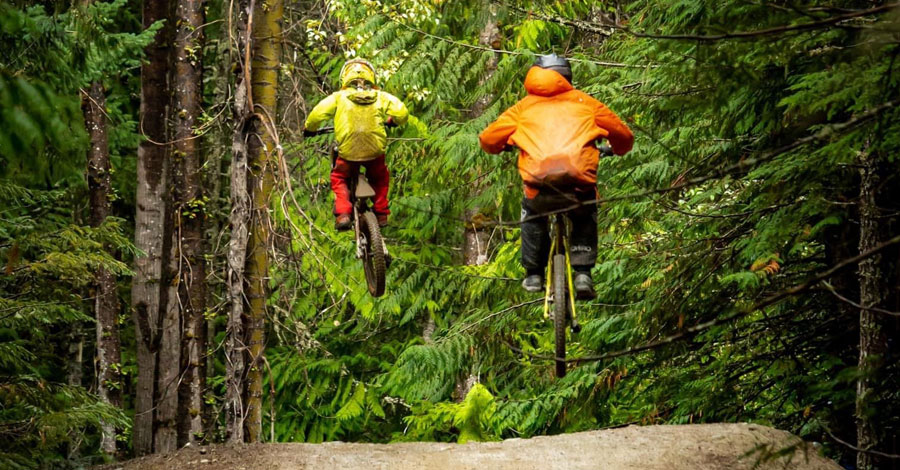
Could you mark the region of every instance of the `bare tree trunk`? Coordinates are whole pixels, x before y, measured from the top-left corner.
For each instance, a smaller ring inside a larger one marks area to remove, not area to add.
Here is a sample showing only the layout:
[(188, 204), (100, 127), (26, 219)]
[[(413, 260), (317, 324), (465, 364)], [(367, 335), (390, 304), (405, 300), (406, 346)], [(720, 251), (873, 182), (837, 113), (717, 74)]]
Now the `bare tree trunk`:
[[(463, 251), (464, 263), (468, 265), (480, 265), (489, 262), (488, 257), (490, 238), (491, 233), (485, 229), (492, 225), (487, 217), (482, 213), (481, 208), (476, 207), (466, 213), (465, 232)], [(479, 36), (479, 45), (491, 48), (500, 49), (502, 37), (498, 25), (495, 7), (488, 2), (484, 2), (482, 8), (489, 12), (489, 16)], [(471, 119), (481, 116), (493, 100), (495, 95), (488, 93), (477, 100), (469, 112)], [(491, 78), (498, 67), (500, 54), (494, 53), (479, 84), (483, 84)], [(481, 192), (483, 184), (480, 180), (475, 182), (474, 193), (477, 194)], [(477, 167), (474, 173), (475, 177), (482, 173), (481, 168)]]
[[(101, 268), (95, 273), (94, 311), (96, 322), (96, 344), (97, 388), (101, 401), (117, 407), (121, 406), (121, 387), (119, 374), (121, 358), (118, 324), (119, 303), (116, 290), (116, 278), (111, 272)], [(111, 200), (112, 194), (107, 131), (105, 91), (99, 82), (95, 82), (85, 94), (82, 105), (86, 128), (90, 137), (90, 146), (87, 156), (87, 178), (90, 197), (90, 223), (92, 227), (98, 227), (102, 225), (111, 212)], [(102, 427), (101, 449), (105, 454), (114, 455), (116, 450), (115, 427), (111, 424), (105, 422)]]
[(230, 197), (232, 207), (230, 215), (231, 237), (229, 243), (226, 278), (229, 307), (226, 335), (225, 355), (226, 371), (226, 396), (224, 405), (227, 440), (232, 443), (243, 443), (245, 411), (243, 404), (244, 350), (243, 320), (245, 301), (245, 280), (244, 271), (249, 233), (250, 209), (250, 197), (247, 185), (247, 141), (249, 134), (247, 127), (249, 120), (248, 84), (245, 78), (245, 64), (246, 32), (249, 3), (245, 0), (241, 0), (238, 14), (236, 35), (237, 40), (234, 106), (234, 118), (235, 126), (233, 130)]
[[(864, 307), (881, 307), (887, 296), (881, 265), (881, 255), (875, 255), (862, 261), (859, 266), (860, 302), (863, 307), (860, 312), (859, 366), (861, 374), (857, 384), (856, 410), (857, 426), (857, 445), (860, 449), (869, 450), (877, 448), (881, 441), (881, 436), (873, 421), (875, 414), (872, 405), (879, 392), (876, 383), (879, 369), (883, 364), (884, 355), (887, 350), (886, 326), (880, 314)], [(864, 252), (877, 246), (880, 241), (879, 212), (876, 198), (880, 180), (878, 173), (878, 157), (867, 151), (861, 157), (860, 180), (860, 232), (859, 251)], [(874, 469), (876, 463), (872, 456), (864, 452), (857, 452), (857, 469), (862, 470)]]
[[(135, 229), (135, 246), (142, 254), (135, 257), (135, 271), (132, 287), (132, 314), (135, 323), (138, 373), (135, 400), (135, 415), (133, 429), (133, 446), (136, 455), (146, 455), (153, 451), (156, 354), (159, 338), (158, 326), (161, 306), (162, 261), (165, 257), (164, 228), (165, 206), (163, 197), (166, 187), (166, 146), (161, 144), (167, 140), (166, 113), (168, 96), (167, 65), (171, 28), (165, 24), (146, 51), (147, 55), (141, 70), (141, 96), (139, 124), (141, 132), (146, 138), (138, 147)], [(157, 21), (168, 18), (169, 0), (143, 0), (143, 27), (147, 28)]]
[(163, 268), (163, 277), (161, 298), (164, 308), (159, 318), (158, 328), (159, 334), (159, 348), (157, 354), (156, 389), (156, 413), (154, 427), (154, 452), (167, 453), (177, 450), (178, 392), (182, 378), (181, 369), (181, 339), (182, 327), (181, 306), (185, 300), (179, 297), (179, 273), (180, 258), (175, 258), (179, 241), (175, 239), (174, 224), (174, 201), (171, 197), (171, 192), (174, 188), (174, 182), (170, 180), (170, 191), (166, 206), (171, 208), (166, 215), (164, 225), (165, 251), (169, 256)]
[(155, 418), (154, 423), (154, 452), (163, 453), (174, 452), (178, 447), (178, 398), (182, 380), (181, 359), (181, 345), (183, 325), (182, 311), (186, 300), (180, 296), (182, 259), (181, 254), (182, 241), (175, 227), (181, 221), (178, 195), (181, 183), (178, 179), (183, 171), (184, 156), (175, 149), (175, 122), (181, 122), (181, 110), (175, 108), (175, 92), (182, 83), (182, 78), (175, 69), (176, 59), (181, 51), (174, 41), (180, 26), (174, 10), (180, 5), (180, 0), (175, 0), (170, 5), (169, 18), (173, 25), (173, 47), (170, 51), (168, 70), (168, 81), (170, 88), (170, 101), (166, 117), (168, 125), (166, 139), (169, 150), (167, 162), (167, 190), (164, 196), (165, 208), (163, 228), (164, 253), (161, 288), (161, 311), (158, 322), (159, 348), (157, 353)]
[[(463, 260), (465, 265), (479, 265), (486, 264), (489, 260), (488, 256), (491, 233), (486, 228), (491, 225), (479, 206), (466, 213), (463, 253)], [(479, 45), (499, 49), (501, 45), (501, 37), (494, 6), (488, 2), (484, 2), (481, 7), (486, 9), (490, 14), (479, 36)], [(478, 381), (477, 375), (470, 372), (457, 381), (454, 393), (458, 402), (462, 402), (470, 390)], [(477, 99), (469, 113), (471, 118), (475, 118), (483, 114), (494, 98), (491, 92)], [(483, 84), (492, 77), (498, 66), (500, 54), (494, 53), (479, 84)], [(480, 179), (474, 183), (474, 194), (482, 192), (484, 185)], [(482, 174), (482, 169), (478, 166), (474, 172), (476, 176)]]
[(248, 283), (247, 298), (249, 305), (246, 328), (249, 355), (245, 396), (247, 401), (246, 438), (247, 442), (259, 442), (261, 436), (262, 414), (264, 334), (269, 263), (268, 252), (270, 234), (269, 203), (273, 182), (272, 160), (275, 153), (274, 131), (277, 100), (277, 81), (280, 62), (280, 48), (283, 12), (282, 0), (255, 3), (251, 32), (252, 42), (251, 95), (252, 111), (255, 116), (255, 132), (248, 142), (248, 148), (250, 176), (249, 183), (252, 193), (252, 209), (246, 273)]
[(72, 324), (67, 336), (67, 345), (68, 349), (67, 360), (67, 381), (68, 385), (77, 386), (81, 386), (83, 378), (83, 325), (79, 322)]
[(173, 263), (176, 267), (178, 308), (182, 325), (180, 368), (177, 413), (178, 446), (196, 442), (203, 437), (202, 411), (203, 407), (203, 385), (205, 372), (201, 366), (206, 348), (206, 325), (204, 314), (206, 307), (206, 278), (204, 229), (206, 200), (202, 188), (202, 161), (198, 136), (194, 133), (199, 123), (202, 99), (202, 68), (200, 59), (203, 43), (202, 23), (204, 17), (200, 0), (179, 0), (176, 7), (175, 20), (176, 30), (175, 34), (173, 100), (174, 149), (172, 162), (174, 239), (172, 253)]

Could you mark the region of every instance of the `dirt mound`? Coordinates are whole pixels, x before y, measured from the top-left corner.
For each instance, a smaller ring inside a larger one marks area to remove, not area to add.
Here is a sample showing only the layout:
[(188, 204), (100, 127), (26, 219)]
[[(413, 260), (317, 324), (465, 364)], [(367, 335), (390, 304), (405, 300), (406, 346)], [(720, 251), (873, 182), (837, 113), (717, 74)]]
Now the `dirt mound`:
[(512, 470), (589, 469), (620, 470), (727, 470), (753, 469), (840, 470), (839, 465), (818, 455), (812, 447), (790, 433), (752, 424), (708, 424), (704, 425), (630, 427), (617, 429), (463, 445), (439, 443), (362, 444), (338, 442), (319, 444), (298, 444), (294, 443), (186, 448), (174, 454), (145, 457), (105, 468), (109, 470), (164, 470), (187, 469), (218, 470), (298, 470), (303, 469), (426, 470)]

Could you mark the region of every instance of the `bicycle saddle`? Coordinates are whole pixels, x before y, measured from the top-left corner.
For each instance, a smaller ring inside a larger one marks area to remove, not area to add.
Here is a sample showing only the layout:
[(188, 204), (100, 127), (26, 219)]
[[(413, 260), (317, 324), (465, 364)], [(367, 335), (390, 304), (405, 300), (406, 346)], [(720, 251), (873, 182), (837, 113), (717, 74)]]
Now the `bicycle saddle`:
[(367, 198), (373, 198), (375, 194), (374, 190), (367, 180), (363, 174), (359, 174), (355, 193), (356, 197), (360, 199)]

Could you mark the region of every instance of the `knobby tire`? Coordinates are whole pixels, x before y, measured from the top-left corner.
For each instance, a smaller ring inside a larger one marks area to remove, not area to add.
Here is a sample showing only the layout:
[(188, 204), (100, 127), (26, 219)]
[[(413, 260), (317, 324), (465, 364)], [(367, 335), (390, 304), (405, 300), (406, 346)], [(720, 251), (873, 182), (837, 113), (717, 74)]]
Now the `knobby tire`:
[(369, 211), (362, 213), (361, 228), (361, 235), (366, 239), (366, 249), (363, 255), (363, 262), (366, 280), (370, 294), (374, 297), (379, 297), (383, 295), (385, 291), (385, 281), (386, 265), (384, 243), (375, 214)]
[(555, 334), (555, 368), (557, 377), (562, 379), (566, 374), (566, 364), (565, 360), (566, 352), (566, 332), (569, 303), (569, 298), (567, 292), (567, 273), (566, 258), (564, 254), (558, 254), (553, 256), (553, 315)]

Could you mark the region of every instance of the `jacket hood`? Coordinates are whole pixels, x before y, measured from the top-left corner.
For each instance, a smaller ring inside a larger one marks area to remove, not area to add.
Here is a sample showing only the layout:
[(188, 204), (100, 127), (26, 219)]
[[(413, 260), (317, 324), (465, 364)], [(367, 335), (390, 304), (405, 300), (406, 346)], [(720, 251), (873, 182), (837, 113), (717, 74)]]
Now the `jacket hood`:
[(375, 84), (375, 72), (374, 68), (369, 62), (362, 59), (355, 59), (345, 63), (340, 72), (340, 78), (342, 87), (348, 87), (353, 80), (361, 79), (371, 84)]
[(524, 84), (526, 90), (529, 94), (541, 96), (551, 96), (573, 90), (574, 88), (561, 74), (555, 71), (535, 66), (532, 66), (527, 73)]
[(379, 93), (375, 90), (367, 90), (347, 89), (346, 94), (347, 98), (357, 104), (362, 105), (366, 105), (373, 104), (377, 99)]

